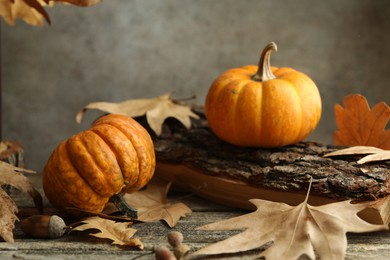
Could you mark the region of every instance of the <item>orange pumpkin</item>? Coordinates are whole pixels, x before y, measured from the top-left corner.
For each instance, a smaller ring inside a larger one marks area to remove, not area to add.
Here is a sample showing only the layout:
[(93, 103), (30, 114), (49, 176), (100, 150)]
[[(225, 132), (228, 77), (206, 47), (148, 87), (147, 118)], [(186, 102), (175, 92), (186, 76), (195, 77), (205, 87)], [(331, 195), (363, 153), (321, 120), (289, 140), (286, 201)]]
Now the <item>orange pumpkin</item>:
[(100, 118), (87, 130), (79, 133), (60, 143), (50, 157), (44, 169), (43, 184), (45, 195), (53, 206), (65, 212), (74, 213), (70, 208), (74, 208), (97, 213), (101, 212), (110, 198), (122, 193), (130, 193), (138, 190), (148, 183), (153, 175), (155, 167), (155, 156), (153, 143), (149, 134), (141, 125), (131, 118), (123, 115), (110, 114)]
[(262, 147), (279, 147), (295, 143), (303, 140), (316, 128), (321, 116), (321, 98), (315, 83), (306, 75), (291, 68), (278, 68), (270, 66), (270, 53), (277, 50), (276, 44), (272, 42), (262, 52), (258, 66), (250, 65), (228, 70), (221, 75), (212, 83), (207, 96), (205, 106), (205, 112), (210, 128), (220, 139), (239, 146)]

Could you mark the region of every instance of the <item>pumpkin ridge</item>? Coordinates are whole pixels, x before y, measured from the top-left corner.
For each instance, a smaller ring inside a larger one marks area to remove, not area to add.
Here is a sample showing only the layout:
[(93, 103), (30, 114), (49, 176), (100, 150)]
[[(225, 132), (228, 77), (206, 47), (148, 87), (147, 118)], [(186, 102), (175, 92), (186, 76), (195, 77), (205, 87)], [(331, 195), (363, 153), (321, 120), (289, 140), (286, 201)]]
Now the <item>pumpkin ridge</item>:
[(93, 128), (92, 128), (89, 130), (98, 136), (103, 140), (113, 153), (117, 159), (117, 157), (118, 157), (116, 153), (114, 152), (112, 148), (114, 148), (114, 146), (110, 143), (112, 142), (109, 142), (107, 138), (106, 138)]
[[(119, 164), (117, 155), (112, 148), (114, 148), (113, 147), (109, 141), (103, 136), (99, 134), (92, 128), (88, 130), (88, 131), (93, 134), (100, 138), (109, 149), (109, 150), (114, 156), (115, 160), (111, 160), (114, 162), (115, 162), (117, 170), (119, 170), (119, 173), (114, 174), (117, 175), (118, 175), (122, 181), (122, 183), (124, 183), (124, 177), (122, 173), (122, 170)], [(96, 163), (97, 168), (105, 175), (107, 173), (98, 165), (100, 164)], [(112, 184), (108, 186), (111, 186), (114, 191), (118, 187), (114, 187), (115, 183), (110, 183)], [(96, 161), (97, 163), (96, 158), (92, 157), (95, 163)], [(81, 142), (85, 142), (84, 138)], [(104, 180), (107, 180), (107, 178), (104, 178)], [(121, 189), (123, 188), (123, 184), (122, 186)]]
[[(105, 181), (104, 187), (110, 187), (113, 192), (110, 192), (111, 196), (116, 193), (122, 190), (124, 181), (123, 175), (117, 160), (116, 154), (113, 151), (110, 146), (105, 140), (105, 139), (100, 136), (90, 129), (84, 131), (94, 135), (103, 141), (104, 145), (108, 147), (109, 148), (108, 150), (111, 155), (116, 159), (114, 160), (108, 160), (114, 165), (110, 166), (114, 168), (110, 169), (110, 173), (107, 173), (107, 172), (102, 166), (99, 162), (96, 157), (91, 154), (87, 148), (87, 150), (91, 157), (98, 170), (100, 171), (104, 178), (103, 177), (104, 183)], [(81, 142), (86, 146), (86, 142), (85, 138), (81, 138)], [(118, 191), (118, 181), (122, 183)], [(107, 174), (112, 174), (110, 178), (106, 178)], [(121, 171), (118, 174), (117, 170)], [(117, 179), (119, 176), (120, 180)], [(112, 180), (113, 181), (108, 181), (108, 180)], [(111, 179), (114, 178), (116, 179)]]
[[(143, 132), (144, 135), (141, 136), (143, 136), (142, 140), (145, 145), (145, 147), (147, 147), (154, 150), (154, 144), (151, 138), (150, 137), (149, 133), (138, 123), (131, 126), (140, 132)], [(151, 156), (148, 158), (152, 158), (154, 156)]]
[[(44, 171), (43, 186), (45, 193), (47, 197), (55, 198), (55, 201), (50, 201), (53, 205), (57, 205), (58, 195), (55, 194), (55, 191), (48, 188), (46, 187), (50, 187), (58, 185), (64, 192), (61, 195), (61, 197), (67, 197), (73, 194), (68, 191), (68, 190), (64, 189), (65, 187), (64, 183), (61, 182), (58, 178), (58, 174), (55, 174), (50, 167), (46, 167), (54, 161), (55, 161), (54, 164), (58, 164), (56, 162), (57, 155), (57, 148), (54, 152), (55, 155), (50, 157), (48, 163), (45, 168)], [(75, 206), (72, 200), (69, 203)], [(54, 196), (48, 196), (50, 192)], [(49, 175), (51, 177), (46, 177)], [(63, 194), (68, 194), (66, 195)]]
[[(68, 143), (67, 141), (64, 145), (64, 152), (65, 152), (69, 162), (73, 169), (75, 169), (77, 172), (78, 170), (73, 161), (71, 156), (70, 155), (69, 150), (69, 146), (66, 144)], [(84, 184), (90, 188), (90, 190), (97, 194), (99, 196), (101, 196), (98, 192), (97, 193), (85, 178), (84, 176), (79, 174), (79, 177), (83, 180)]]
[(256, 95), (256, 99), (259, 104), (260, 101), (260, 104), (258, 109), (257, 114), (259, 114), (259, 119), (258, 133), (256, 133), (256, 140), (262, 141), (261, 140), (261, 138), (263, 130), (261, 126), (263, 122), (262, 119), (263, 112), (262, 109), (263, 99), (262, 101), (263, 95), (263, 89), (264, 88), (260, 87), (261, 94), (260, 95)]
[[(137, 180), (139, 178), (135, 179), (133, 175), (137, 174), (138, 177), (139, 171), (139, 164), (138, 155), (134, 146), (130, 139), (128, 138), (122, 130), (110, 124), (104, 123), (102, 123), (91, 128), (90, 130), (96, 134), (101, 138), (104, 140), (104, 141), (113, 152), (114, 155), (117, 160), (123, 179), (125, 186), (129, 185), (133, 185)], [(127, 159), (122, 157), (117, 150), (116, 146), (107, 138), (95, 128), (98, 126), (106, 126), (114, 128), (117, 131), (123, 134), (123, 135), (131, 145), (135, 154), (134, 158), (130, 159), (135, 159), (137, 162), (137, 170), (135, 171), (131, 171), (131, 173), (126, 173), (126, 170), (122, 168), (126, 167), (124, 160)], [(126, 175), (130, 175), (131, 176), (126, 176)], [(125, 177), (130, 177), (128, 178)]]
[[(241, 107), (246, 105), (246, 102), (242, 100), (245, 99), (248, 95), (247, 91), (251, 91), (252, 88), (260, 89), (262, 88), (258, 88), (257, 83), (252, 81), (248, 79), (247, 81), (241, 81), (240, 84), (241, 86), (237, 92), (237, 95), (236, 102), (233, 109), (234, 113), (233, 122), (243, 121), (242, 124), (238, 124), (236, 125), (234, 135), (236, 136), (240, 139), (239, 143), (247, 143), (248, 141), (248, 137), (251, 136), (251, 139), (254, 135), (257, 136), (259, 131), (260, 133), (261, 131), (260, 122), (261, 118), (257, 119), (260, 121), (256, 122), (251, 123), (253, 124), (248, 125), (248, 120), (238, 120), (237, 117), (239, 116), (244, 117), (248, 116), (242, 113), (242, 112), (246, 110)], [(244, 132), (243, 132), (238, 136), (236, 132), (238, 131), (237, 127), (241, 129), (245, 127)], [(242, 134), (248, 129), (252, 129), (254, 131), (250, 134)], [(259, 114), (257, 110), (255, 114)]]
[[(279, 111), (265, 110), (262, 111), (262, 118), (263, 122), (268, 122), (268, 124), (263, 125), (263, 132), (262, 139), (265, 147), (276, 147), (291, 144), (292, 136), (296, 139), (299, 133), (295, 124), (295, 119), (293, 124), (287, 124), (287, 122), (291, 121), (291, 115), (288, 115), (290, 106), (295, 107), (296, 103), (300, 100), (298, 95), (297, 95), (294, 87), (289, 82), (285, 84), (286, 81), (279, 78), (275, 78), (263, 83), (263, 87), (264, 91), (262, 97), (262, 105), (266, 107), (274, 107), (276, 103), (279, 108)], [(294, 102), (285, 98), (285, 94), (286, 90), (292, 94), (295, 98)], [(299, 116), (299, 120), (302, 121), (300, 115), (296, 113), (292, 113), (293, 117)], [(286, 113), (281, 113), (284, 109)], [(270, 122), (269, 118), (273, 120)], [(293, 127), (290, 129), (287, 127)], [(275, 102), (275, 97), (277, 98)]]
[[(73, 193), (72, 193), (67, 189), (65, 184), (60, 180), (60, 175), (57, 173), (52, 171), (52, 166), (48, 167), (53, 161), (54, 159), (54, 164), (58, 165), (59, 155), (60, 151), (58, 150), (62, 147), (62, 152), (64, 152), (72, 169), (76, 170), (72, 162), (70, 161), (68, 152), (66, 142), (65, 142), (57, 148), (54, 152), (52, 157), (49, 159), (49, 163), (47, 164), (44, 171), (45, 175), (44, 181), (47, 183), (48, 180), (52, 184), (56, 187), (59, 186), (62, 193), (59, 199), (58, 194), (54, 194), (54, 196), (46, 196), (52, 198), (50, 202), (55, 205), (60, 204), (59, 206), (65, 209), (72, 206), (78, 208), (80, 207), (80, 205), (75, 198)], [(79, 177), (83, 184), (89, 188), (89, 192), (93, 192), (94, 196), (100, 200), (103, 200), (103, 197), (95, 191), (83, 177), (79, 174), (75, 174), (75, 176)], [(67, 202), (71, 205), (65, 205), (67, 204), (61, 206), (62, 202), (58, 203), (58, 199), (63, 200), (64, 196), (71, 199)], [(44, 185), (45, 193), (52, 192), (51, 186)], [(92, 205), (96, 208), (97, 206), (96, 204)], [(90, 210), (91, 207), (84, 209)], [(52, 179), (56, 180), (54, 183)], [(82, 205), (83, 205), (87, 202), (85, 201)], [(50, 174), (50, 177), (46, 176)], [(52, 201), (54, 197), (55, 201)]]
[[(77, 171), (77, 169), (74, 164), (71, 158), (70, 154), (68, 150), (67, 142), (66, 142), (63, 149), (66, 154), (66, 156), (69, 162), (73, 169)], [(93, 187), (91, 187), (88, 181), (82, 175), (78, 174), (78, 175), (85, 185), (89, 187), (91, 191), (92, 191), (100, 197), (102, 196), (94, 190)]]
[[(298, 114), (300, 118), (300, 124), (299, 131), (297, 131), (297, 134), (295, 138), (292, 138), (293, 142), (292, 140), (292, 143), (298, 142), (295, 140), (300, 140), (304, 135), (304, 133), (303, 132), (305, 123), (302, 117), (302, 116), (305, 112), (303, 107), (302, 105), (301, 98), (298, 92), (297, 87), (297, 86), (293, 84), (289, 81), (283, 78), (283, 76), (281, 76), (277, 79), (283, 81), (293, 89), (296, 96), (299, 101), (297, 104), (300, 108), (300, 113)], [(292, 72), (291, 70), (290, 72), (286, 72), (284, 75), (288, 74), (288, 73)]]
[[(225, 99), (230, 101), (228, 103), (224, 102), (224, 106), (226, 109), (225, 113), (221, 114), (221, 110), (217, 114), (229, 122), (233, 122), (236, 117), (236, 108), (237, 100), (239, 96), (238, 90), (242, 88), (240, 79), (233, 79), (220, 90), (217, 96), (217, 101)], [(234, 142), (238, 141), (239, 138), (236, 134), (237, 130), (235, 125), (232, 124), (229, 132), (224, 131), (224, 129), (216, 128), (215, 130), (222, 136), (226, 136), (223, 138), (233, 138)], [(218, 103), (219, 106), (223, 103)]]
[[(131, 131), (127, 131), (122, 124), (118, 124), (118, 122), (110, 121), (107, 122), (103, 120), (100, 120), (95, 123), (100, 124), (106, 123), (117, 128), (119, 132), (120, 131), (130, 140), (139, 158), (143, 156), (144, 160), (140, 159), (139, 162), (139, 170), (136, 181), (134, 183), (131, 187), (125, 187), (124, 190), (126, 192), (131, 192), (140, 189), (142, 185), (147, 183), (142, 183), (143, 179), (138, 178), (142, 175), (148, 174), (151, 178), (152, 175), (151, 170), (154, 168), (152, 164), (150, 165), (145, 165), (145, 161), (153, 162), (153, 157), (146, 151), (145, 145), (149, 146), (143, 135), (142, 138), (132, 135)], [(132, 130), (141, 130), (144, 134), (148, 134), (145, 129), (136, 128), (132, 123), (131, 125), (127, 119), (125, 120), (126, 127)], [(127, 118), (130, 119), (136, 121), (131, 118)]]
[[(307, 115), (304, 107), (308, 105), (304, 105), (305, 100), (309, 97), (298, 94), (303, 91), (299, 90), (299, 84), (295, 82), (298, 79), (307, 83), (305, 84), (311, 84), (311, 90), (309, 98), (315, 97), (316, 95), (320, 96), (319, 92), (314, 81), (305, 74), (290, 68), (281, 68), (288, 70), (281, 75), (279, 79), (282, 79), (290, 83), (295, 89), (300, 101), (299, 104), (301, 107), (301, 116), (303, 117)], [(305, 139), (307, 137), (313, 132), (321, 118), (321, 111), (322, 109), (321, 100), (319, 100), (319, 112), (315, 114), (315, 117), (311, 117), (311, 124), (308, 124), (302, 120), (302, 122), (298, 139), (301, 140)], [(293, 84), (291, 80), (292, 77), (295, 80)]]
[[(243, 81), (238, 81), (236, 93), (237, 97), (234, 99), (234, 103), (232, 106), (232, 112), (233, 110), (232, 117), (232, 122), (236, 122), (237, 120), (236, 118), (239, 116), (243, 116), (238, 114), (238, 109), (237, 109), (239, 98), (240, 100), (241, 95), (240, 95), (245, 87), (249, 80), (247, 82)], [(232, 127), (232, 135), (241, 140), (243, 139), (242, 137), (237, 135), (237, 125), (234, 125), (233, 129)]]
[[(95, 188), (100, 187), (108, 187), (112, 188), (112, 187), (107, 181), (105, 177), (104, 179), (104, 174), (105, 174), (101, 169), (96, 162), (96, 159), (92, 156), (87, 148), (84, 139), (79, 137), (81, 136), (77, 135), (72, 138), (77, 138), (77, 139), (82, 145), (85, 152), (84, 154), (87, 154), (94, 164), (94, 165), (98, 171), (98, 176), (96, 173), (92, 174), (100, 178), (98, 178), (98, 179), (101, 184), (97, 184), (93, 185), (83, 174), (79, 174), (94, 191), (100, 195), (105, 197), (109, 197), (113, 195), (115, 193), (108, 191), (104, 192), (103, 191), (99, 191)], [(86, 173), (82, 169), (80, 164), (75, 163), (75, 159), (72, 153), (70, 153), (71, 148), (70, 147), (70, 142), (68, 141), (66, 146), (69, 160), (78, 173)], [(79, 133), (81, 134), (85, 133), (90, 130), (86, 130), (86, 131)], [(102, 179), (104, 183), (101, 183)]]
[(262, 144), (264, 137), (264, 135), (263, 137), (265, 131), (263, 131), (264, 127), (263, 128), (263, 123), (265, 120), (264, 121), (265, 115), (264, 111), (262, 107), (263, 107), (265, 103), (265, 99), (266, 99), (264, 94), (264, 90), (263, 86), (261, 86), (263, 90), (261, 96), (261, 108), (260, 121), (262, 125), (261, 125), (260, 129), (261, 129), (259, 137), (260, 137), (259, 140)]
[[(138, 168), (139, 170), (138, 174), (137, 179), (131, 187), (131, 190), (127, 189), (125, 190), (130, 191), (137, 190), (147, 183), (143, 183), (143, 179), (139, 177), (146, 175), (144, 174), (148, 173), (149, 174), (152, 169), (154, 169), (155, 165), (153, 165), (153, 159), (151, 155), (146, 151), (145, 147), (149, 147), (150, 145), (147, 139), (142, 136), (142, 138), (139, 138), (142, 144), (138, 146), (134, 146), (133, 140), (136, 138), (130, 139), (131, 143), (132, 142), (138, 157), (145, 157), (145, 160), (139, 160), (139, 164)], [(150, 162), (150, 165), (140, 165), (143, 163), (147, 162), (145, 161)], [(131, 126), (133, 129), (142, 130), (138, 128), (140, 127), (135, 126)], [(150, 178), (154, 174), (150, 174)], [(148, 134), (146, 130), (144, 131)], [(152, 148), (153, 150), (154, 152), (154, 148)]]
[[(137, 158), (139, 158), (139, 152), (136, 145), (134, 143), (133, 136), (129, 137), (125, 131), (119, 127), (111, 123), (106, 123), (106, 124), (116, 128), (119, 131), (125, 135), (131, 143), (137, 155)], [(139, 179), (141, 172), (142, 167), (141, 162), (142, 164), (141, 160), (138, 160), (138, 170), (134, 176), (133, 177), (134, 181), (132, 181), (131, 186), (135, 185), (139, 180)], [(126, 187), (125, 188), (126, 190)]]

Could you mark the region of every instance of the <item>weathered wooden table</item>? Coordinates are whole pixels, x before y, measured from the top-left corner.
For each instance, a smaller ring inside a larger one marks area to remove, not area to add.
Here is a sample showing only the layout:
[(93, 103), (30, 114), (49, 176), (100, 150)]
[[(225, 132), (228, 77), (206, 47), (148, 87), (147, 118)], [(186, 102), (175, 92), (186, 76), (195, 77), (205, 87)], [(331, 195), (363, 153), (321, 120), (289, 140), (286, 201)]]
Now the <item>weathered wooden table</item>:
[[(212, 203), (195, 196), (188, 196), (183, 200), (194, 212), (189, 216), (181, 219), (177, 225), (171, 229), (164, 222), (146, 223), (137, 223), (132, 226), (138, 230), (136, 234), (145, 244), (145, 249), (141, 250), (130, 248), (122, 248), (117, 246), (111, 245), (109, 241), (99, 240), (91, 236), (85, 235), (74, 235), (70, 234), (58, 239), (32, 239), (25, 236), (21, 231), (18, 224), (15, 230), (15, 243), (0, 242), (0, 259), (114, 259), (154, 259), (153, 249), (158, 246), (164, 245), (168, 246), (167, 237), (168, 232), (175, 230), (182, 232), (184, 235), (184, 242), (190, 246), (192, 250), (197, 250), (209, 244), (226, 238), (238, 232), (234, 231), (228, 231), (208, 232), (195, 230), (195, 228), (205, 224), (225, 219), (247, 213), (246, 211), (235, 209)], [(368, 259), (383, 260), (390, 259), (390, 232), (377, 232), (375, 233), (353, 234), (348, 234), (348, 245), (346, 259)], [(220, 256), (206, 259), (254, 259), (261, 250), (256, 250), (246, 253)], [(20, 209), (33, 205), (32, 200), (25, 196), (16, 196), (15, 200), (18, 204)], [(41, 183), (41, 174), (30, 176), (30, 178), (33, 182), (35, 187), (43, 194)], [(45, 207), (49, 206), (45, 199)], [(174, 193), (169, 196), (175, 196)]]

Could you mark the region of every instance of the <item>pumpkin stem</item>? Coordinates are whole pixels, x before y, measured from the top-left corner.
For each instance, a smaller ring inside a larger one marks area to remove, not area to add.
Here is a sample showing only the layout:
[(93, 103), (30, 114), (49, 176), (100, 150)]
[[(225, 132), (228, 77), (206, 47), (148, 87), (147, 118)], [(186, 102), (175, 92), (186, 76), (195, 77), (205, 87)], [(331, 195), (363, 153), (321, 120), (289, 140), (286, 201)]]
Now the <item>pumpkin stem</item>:
[(133, 219), (137, 219), (137, 210), (133, 208), (126, 202), (121, 193), (117, 193), (110, 198), (110, 202), (114, 203), (115, 206), (125, 215)]
[(274, 79), (277, 77), (271, 72), (270, 58), (272, 51), (277, 51), (277, 45), (273, 42), (271, 42), (264, 48), (261, 54), (258, 66), (258, 70), (256, 74), (251, 78), (254, 80), (263, 82)]

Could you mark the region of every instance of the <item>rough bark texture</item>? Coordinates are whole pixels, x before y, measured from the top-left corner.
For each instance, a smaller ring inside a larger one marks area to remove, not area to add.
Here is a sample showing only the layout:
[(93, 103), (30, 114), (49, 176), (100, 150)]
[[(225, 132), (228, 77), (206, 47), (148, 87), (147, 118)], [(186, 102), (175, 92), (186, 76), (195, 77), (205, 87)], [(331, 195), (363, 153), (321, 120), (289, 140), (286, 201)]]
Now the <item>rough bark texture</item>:
[(334, 199), (372, 200), (385, 197), (390, 193), (390, 162), (383, 162), (360, 165), (356, 163), (358, 156), (343, 156), (331, 158), (323, 158), (324, 154), (334, 151), (341, 148), (314, 142), (301, 142), (297, 144), (280, 148), (266, 149), (237, 147), (226, 143), (218, 139), (209, 129), (201, 107), (194, 110), (200, 115), (200, 120), (193, 120), (193, 126), (190, 130), (186, 129), (175, 120), (167, 120), (163, 133), (160, 137), (154, 137), (157, 161), (159, 163), (165, 163), (185, 166), (207, 175), (216, 176), (242, 181), (253, 187), (293, 192), (306, 192), (310, 181), (310, 175), (313, 179), (311, 194), (328, 197)]

